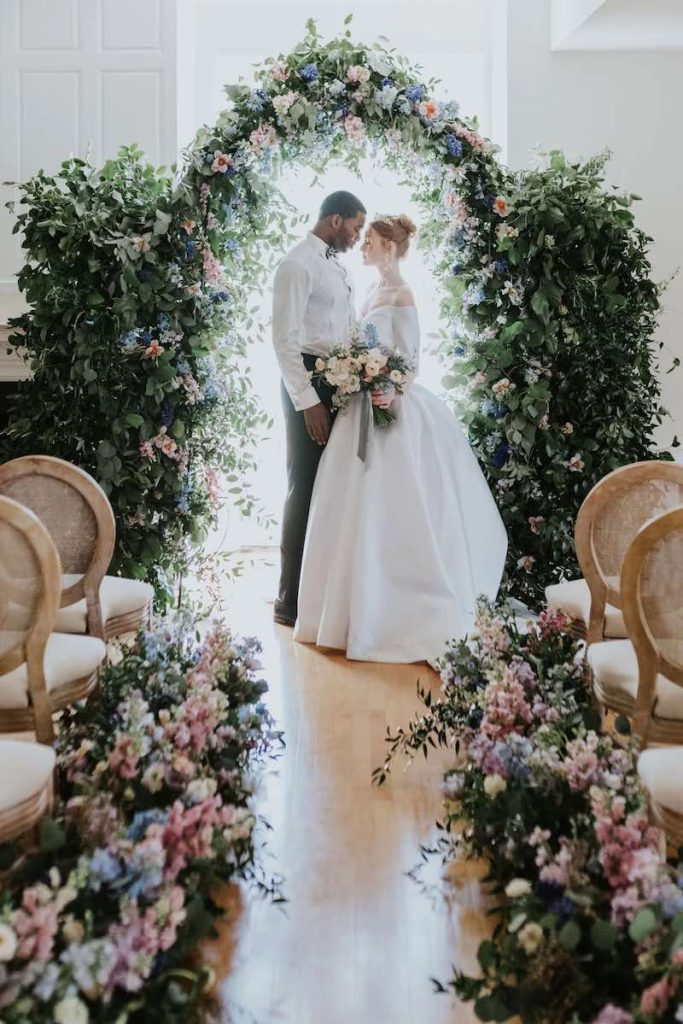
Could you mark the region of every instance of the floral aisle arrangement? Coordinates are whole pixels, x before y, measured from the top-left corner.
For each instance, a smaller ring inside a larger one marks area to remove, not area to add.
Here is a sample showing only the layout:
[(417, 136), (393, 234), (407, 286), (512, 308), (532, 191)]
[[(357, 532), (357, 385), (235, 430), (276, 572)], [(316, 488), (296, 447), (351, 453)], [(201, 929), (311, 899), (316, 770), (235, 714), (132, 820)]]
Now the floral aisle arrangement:
[[(331, 351), (328, 357), (317, 359), (310, 377), (322, 379), (335, 390), (332, 401), (333, 406), (343, 412), (354, 394), (390, 393), (401, 395), (405, 385), (414, 369), (397, 349), (379, 345), (376, 328), (370, 323), (366, 323), (362, 333), (356, 324), (349, 344), (336, 346)], [(396, 418), (393, 411), (373, 405), (372, 409), (374, 424), (379, 427), (389, 426)]]
[(648, 823), (646, 796), (638, 780), (634, 750), (602, 732), (587, 692), (581, 650), (568, 633), (568, 619), (543, 612), (538, 623), (521, 633), (512, 617), (483, 605), (472, 641), (453, 644), (442, 660), (442, 697), (421, 693), (425, 709), (407, 728), (389, 736), (389, 759), (376, 773), (376, 781), (384, 781), (396, 754), (412, 756), (438, 743), (454, 750), (457, 765), (444, 777), (445, 815), (439, 848), (447, 861), (456, 856), (478, 856), (488, 861), (490, 879), (507, 898), (499, 912), (493, 936), (479, 948), (480, 977), (456, 975), (449, 985), (463, 999), (473, 1001), (481, 1021), (505, 1021), (517, 1013), (526, 1024), (625, 1024), (680, 1020), (683, 1015), (683, 991), (680, 987), (683, 948), (683, 876), (660, 859), (661, 834)]
[(43, 822), (43, 848), (16, 871), (0, 895), (0, 1017), (5, 1024), (78, 1024), (158, 1020), (186, 1024), (199, 1018), (211, 980), (211, 971), (197, 959), (197, 943), (210, 933), (218, 910), (211, 897), (221, 883), (242, 877), (279, 899), (277, 883), (267, 881), (258, 865), (255, 817), (249, 805), (257, 762), (272, 753), (277, 736), (261, 698), (267, 686), (258, 676), (258, 643), (235, 639), (219, 624), (199, 644), (188, 622), (168, 622), (157, 630), (141, 634), (134, 649), (103, 673), (99, 701), (69, 712), (60, 733), (58, 753), (59, 797), (56, 819)]
[(548, 170), (511, 174), (498, 163), (495, 147), (450, 103), (437, 99), (437, 85), (392, 50), (355, 42), (348, 28), (341, 37), (324, 43), (311, 21), (304, 39), (288, 54), (264, 62), (251, 82), (228, 87), (228, 106), (213, 126), (200, 129), (177, 182), (144, 168), (130, 149), (98, 174), (74, 161), (55, 179), (40, 174), (22, 188), (23, 211), (18, 218), (28, 262), (19, 280), (33, 309), (20, 323), (36, 375), (12, 409), (6, 449), (50, 450), (92, 468), (108, 489), (120, 522), (118, 560), (128, 573), (147, 575), (158, 560), (171, 572), (186, 560), (189, 541), (200, 537), (211, 514), (216, 467), (227, 469), (238, 492), (260, 418), (235, 353), (251, 330), (250, 292), (261, 286), (297, 221), (272, 181), (281, 164), (300, 164), (320, 173), (334, 160), (356, 170), (367, 155), (404, 174), (426, 214), (423, 237), (444, 290), (443, 315), (453, 388), (468, 382), (462, 410), (475, 448), (494, 488), (510, 535), (508, 583), (517, 596), (536, 602), (545, 583), (576, 570), (570, 538), (577, 507), (592, 483), (618, 464), (653, 455), (652, 434), (662, 415), (652, 365), (651, 339), (658, 299), (647, 256), (647, 239), (634, 225), (629, 199), (604, 190), (599, 162), (572, 168), (556, 153)]

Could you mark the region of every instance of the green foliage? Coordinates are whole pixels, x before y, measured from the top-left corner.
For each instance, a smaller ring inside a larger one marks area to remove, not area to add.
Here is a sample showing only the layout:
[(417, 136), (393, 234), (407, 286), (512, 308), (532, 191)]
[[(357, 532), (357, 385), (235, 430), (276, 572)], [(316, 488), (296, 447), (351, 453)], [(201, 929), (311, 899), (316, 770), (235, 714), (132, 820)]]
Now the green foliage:
[[(230, 293), (206, 287), (200, 244), (187, 245), (192, 211), (165, 171), (148, 166), (134, 147), (128, 147), (98, 172), (81, 160), (68, 160), (54, 177), (40, 173), (21, 187), (21, 203), (15, 229), (22, 231), (26, 262), (18, 277), (31, 311), (14, 321), (15, 341), (27, 348), (34, 377), (22, 385), (10, 411), (10, 424), (1, 441), (4, 458), (39, 451), (71, 460), (93, 473), (108, 494), (117, 517), (117, 544), (114, 571), (153, 581), (162, 594), (186, 566), (194, 545), (200, 544), (214, 515), (216, 496), (215, 472), (222, 470), (240, 480), (253, 464), (253, 444), (264, 419), (255, 404), (235, 337), (227, 332)], [(245, 511), (250, 510), (249, 494), (242, 494)]]

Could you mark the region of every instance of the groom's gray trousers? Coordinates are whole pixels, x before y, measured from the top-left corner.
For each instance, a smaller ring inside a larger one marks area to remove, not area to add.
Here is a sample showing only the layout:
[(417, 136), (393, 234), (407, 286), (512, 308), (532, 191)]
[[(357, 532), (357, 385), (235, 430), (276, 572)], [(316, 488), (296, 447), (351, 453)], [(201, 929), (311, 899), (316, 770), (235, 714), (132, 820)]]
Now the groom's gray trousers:
[[(312, 440), (307, 431), (303, 412), (296, 411), (283, 383), (281, 390), (286, 429), (288, 489), (283, 512), (281, 543), (281, 572), (278, 598), (275, 603), (275, 613), (296, 620), (300, 572), (310, 504), (316, 473), (324, 448)], [(332, 412), (333, 389), (323, 382), (314, 379), (313, 385), (321, 401)], [(308, 371), (313, 370), (316, 357), (311, 355), (303, 355), (304, 363)]]

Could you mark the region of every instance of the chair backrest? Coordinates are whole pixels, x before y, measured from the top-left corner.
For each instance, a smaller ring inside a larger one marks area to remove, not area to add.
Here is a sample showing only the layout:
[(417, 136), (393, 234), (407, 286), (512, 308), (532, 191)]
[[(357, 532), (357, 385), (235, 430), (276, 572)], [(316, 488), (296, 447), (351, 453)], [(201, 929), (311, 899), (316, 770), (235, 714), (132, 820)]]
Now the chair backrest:
[(638, 659), (639, 669), (639, 685), (633, 731), (642, 737), (647, 737), (647, 727), (654, 703), (657, 673), (661, 673), (674, 683), (683, 686), (683, 506), (653, 518), (639, 530), (624, 558), (621, 577), (621, 589), (624, 618)]
[[(63, 460), (48, 456), (36, 455), (13, 460), (0, 466), (0, 494), (14, 499), (33, 511), (47, 528), (59, 552), (63, 573), (68, 578), (61, 593), (61, 608), (84, 598), (89, 601), (89, 619), (99, 615), (99, 587), (112, 558), (115, 540), (115, 522), (110, 503), (100, 485), (85, 471)], [(94, 601), (98, 610), (90, 608)], [(101, 625), (96, 631), (101, 634)]]
[(59, 606), (61, 586), (61, 568), (58, 552), (46, 528), (35, 514), (15, 501), (0, 495), (0, 675), (11, 671), (28, 660), (30, 652), (41, 662), (47, 640), (52, 630)]
[(584, 577), (588, 583), (593, 604), (602, 604), (602, 616), (605, 602), (621, 608), (620, 583), (621, 568), (625, 554), (640, 527), (654, 516), (683, 505), (683, 464), (653, 460), (622, 467), (608, 474), (593, 487), (582, 504), (575, 524), (575, 541), (577, 557)]

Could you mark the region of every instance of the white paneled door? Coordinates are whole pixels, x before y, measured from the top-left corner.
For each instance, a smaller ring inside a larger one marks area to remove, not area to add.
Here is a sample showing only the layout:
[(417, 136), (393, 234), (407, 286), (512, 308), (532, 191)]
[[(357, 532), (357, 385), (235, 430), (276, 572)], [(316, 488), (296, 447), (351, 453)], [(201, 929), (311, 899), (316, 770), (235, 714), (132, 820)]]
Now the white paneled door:
[[(173, 164), (177, 154), (176, 121), (176, 0), (0, 0), (0, 182), (23, 180), (41, 168), (52, 173), (68, 155), (88, 156), (96, 166), (115, 154), (122, 144), (138, 143), (153, 163)], [(0, 297), (16, 291), (14, 276), (21, 262), (17, 237), (11, 235), (11, 219), (4, 207), (0, 211)], [(12, 198), (12, 190), (3, 185), (0, 197), (4, 202)]]

